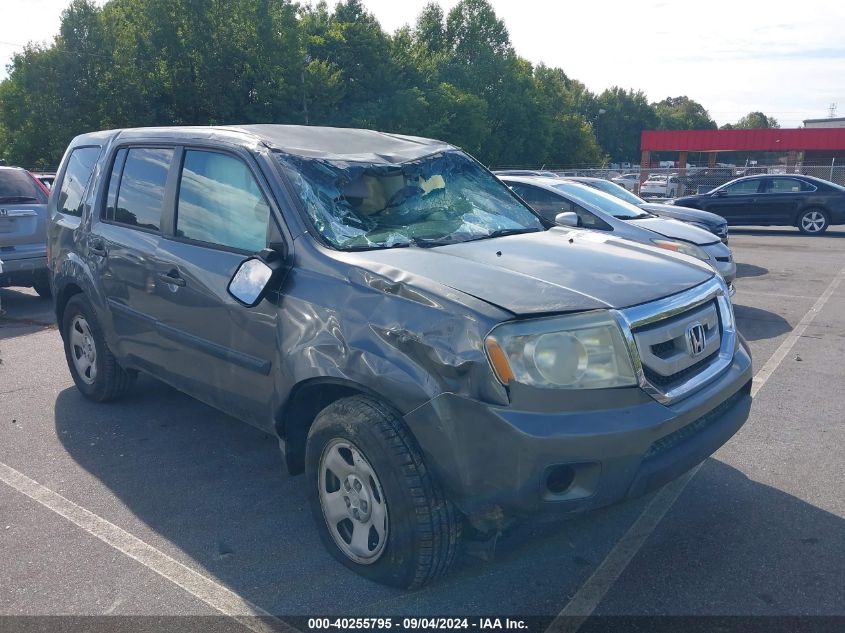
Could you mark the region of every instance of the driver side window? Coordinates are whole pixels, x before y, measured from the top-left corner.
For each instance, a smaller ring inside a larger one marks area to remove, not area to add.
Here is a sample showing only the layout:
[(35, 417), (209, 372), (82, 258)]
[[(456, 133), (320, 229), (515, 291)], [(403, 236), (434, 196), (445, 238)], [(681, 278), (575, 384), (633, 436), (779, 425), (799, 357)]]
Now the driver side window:
[(512, 186), (513, 190), (539, 214), (544, 218), (550, 221), (554, 221), (556, 215), (563, 212), (569, 212), (574, 211), (573, 204), (569, 201), (555, 194), (533, 186), (517, 183)]
[(254, 253), (266, 248), (270, 214), (270, 207), (250, 170), (242, 160), (227, 154), (201, 150), (186, 150), (179, 186), (176, 226), (176, 233), (178, 237)]
[(731, 196), (742, 195), (747, 195), (757, 193), (759, 188), (760, 182), (759, 180), (746, 180), (728, 186), (723, 189), (725, 191), (725, 195)]

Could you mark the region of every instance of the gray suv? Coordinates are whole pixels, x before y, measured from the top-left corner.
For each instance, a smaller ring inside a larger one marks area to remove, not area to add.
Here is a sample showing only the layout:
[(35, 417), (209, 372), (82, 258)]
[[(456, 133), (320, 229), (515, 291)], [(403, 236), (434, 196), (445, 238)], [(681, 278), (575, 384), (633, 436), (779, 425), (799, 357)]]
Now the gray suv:
[(736, 327), (726, 284), (708, 265), (689, 257), (586, 230), (558, 227), (540, 217), (481, 165), (455, 147), (433, 140), (361, 130), (251, 124), (239, 127), (131, 129), (86, 134), (73, 140), (61, 164), (50, 203), (49, 252), (56, 313), (71, 374), (79, 390), (91, 400), (106, 401), (125, 394), (140, 370), (278, 437), (288, 473), (305, 473), (315, 520), (324, 543), (338, 560), (365, 577), (404, 588), (422, 585), (450, 568), (466, 523), (481, 535), (496, 533), (518, 516), (539, 511), (566, 513), (590, 509), (642, 494), (676, 477), (714, 452), (745, 422), (750, 408), (751, 357)]
[(33, 286), (40, 296), (49, 296), (50, 288), (47, 272), (46, 246), (45, 242), (48, 192), (42, 183), (29, 172), (18, 167), (0, 166), (0, 287), (11, 286)]

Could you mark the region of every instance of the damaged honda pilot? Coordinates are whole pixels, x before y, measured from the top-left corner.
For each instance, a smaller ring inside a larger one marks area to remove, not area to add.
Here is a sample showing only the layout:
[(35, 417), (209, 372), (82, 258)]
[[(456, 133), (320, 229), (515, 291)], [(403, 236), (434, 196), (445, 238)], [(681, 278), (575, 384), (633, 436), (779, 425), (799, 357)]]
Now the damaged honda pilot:
[[(516, 517), (540, 511), (571, 513), (641, 495), (684, 473), (727, 441), (745, 421), (750, 410), (751, 361), (722, 278), (694, 258), (584, 230), (556, 226), (540, 217), (473, 158), (444, 142), (365, 130), (273, 125), (153, 128), (96, 132), (76, 137), (64, 156), (50, 200), (49, 259), (56, 314), (71, 375), (82, 395), (99, 402), (125, 394), (141, 371), (278, 437), (287, 472), (304, 474), (321, 540), (339, 561), (367, 578), (402, 587), (419, 586), (445, 573), (454, 559), (465, 523), (481, 534), (497, 533)], [(68, 196), (68, 182), (83, 194)]]

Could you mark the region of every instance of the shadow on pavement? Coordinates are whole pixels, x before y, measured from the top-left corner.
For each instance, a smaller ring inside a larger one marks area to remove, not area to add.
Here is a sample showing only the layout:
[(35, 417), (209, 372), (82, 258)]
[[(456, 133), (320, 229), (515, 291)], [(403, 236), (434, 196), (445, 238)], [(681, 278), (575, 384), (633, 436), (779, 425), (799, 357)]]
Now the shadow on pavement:
[(777, 337), (792, 330), (792, 326), (781, 316), (773, 312), (750, 306), (734, 303), (734, 311), (739, 331), (747, 340), (754, 341)]
[(55, 317), (51, 299), (42, 298), (30, 290), (3, 288), (0, 291), (0, 306), (3, 312), (0, 316), (0, 340), (12, 338), (32, 333), (41, 330), (54, 327)]
[(796, 228), (784, 227), (782, 230), (761, 228), (750, 228), (752, 227), (741, 228), (734, 226), (730, 226), (730, 235), (766, 236), (770, 236), (790, 238), (808, 238), (813, 239), (836, 238), (845, 238), (845, 230), (828, 229), (825, 233), (820, 236), (805, 235)]
[(743, 263), (736, 263), (737, 273), (737, 278), (743, 278), (764, 276), (770, 272), (767, 268), (751, 264)]
[[(529, 521), (502, 538), (494, 560), (489, 563), (463, 555), (451, 576), (417, 592), (403, 592), (364, 581), (335, 562), (321, 545), (308, 509), (304, 478), (284, 476), (275, 440), (149, 378), (142, 378), (132, 395), (117, 403), (99, 406), (86, 400), (73, 388), (60, 392), (55, 403), (55, 430), (66, 451), (82, 467), (103, 483), (128, 510), (160, 537), (148, 537), (152, 544), (202, 569), (245, 598), (279, 615), (343, 615), (556, 614), (638, 516), (647, 497), (554, 524)], [(715, 548), (716, 563), (706, 560), (687, 574), (683, 556), (678, 554), (678, 568), (660, 578), (640, 577), (638, 582), (649, 588), (656, 582), (677, 583), (681, 573), (692, 583), (719, 586), (725, 581), (720, 543), (743, 561), (743, 570), (759, 587), (748, 585), (743, 590), (767, 596), (772, 565), (784, 560), (778, 548), (785, 546), (814, 553), (845, 541), (842, 521), (784, 493), (750, 481), (736, 470), (712, 460), (706, 472), (717, 488), (706, 500), (691, 500), (700, 521), (692, 526), (686, 518), (661, 526), (681, 554), (702, 556), (701, 548)], [(787, 566), (777, 574), (812, 587), (818, 567), (845, 563), (841, 549), (827, 561), (793, 555), (786, 556)], [(113, 500), (94, 497), (75, 500), (114, 521)], [(755, 529), (746, 531), (736, 526), (748, 521)]]
[(753, 480), (740, 471), (717, 459), (709, 458), (598, 609), (598, 614), (643, 615), (756, 615), (775, 616), (798, 615), (842, 615), (845, 584), (842, 574), (845, 564), (845, 520), (778, 489)]

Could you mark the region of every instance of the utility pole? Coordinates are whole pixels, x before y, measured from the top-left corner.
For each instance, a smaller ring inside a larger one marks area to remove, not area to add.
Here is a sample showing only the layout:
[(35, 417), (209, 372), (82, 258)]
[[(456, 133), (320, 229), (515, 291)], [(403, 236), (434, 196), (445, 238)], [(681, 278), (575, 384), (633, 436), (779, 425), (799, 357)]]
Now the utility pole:
[(837, 109), (837, 104), (836, 102), (832, 102), (829, 108), (828, 114), (828, 118), (835, 118)]
[(306, 66), (311, 62), (311, 55), (306, 54), (303, 59), (303, 64), (301, 73), (302, 93), (302, 105), (304, 116), (305, 124), (309, 125), (309, 119), (307, 103), (307, 95), (305, 77), (305, 72)]

